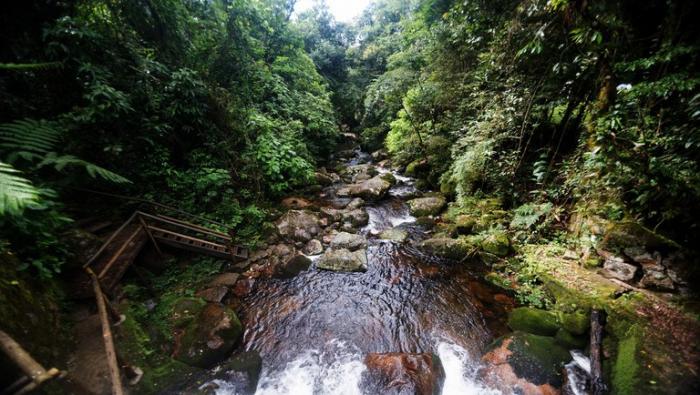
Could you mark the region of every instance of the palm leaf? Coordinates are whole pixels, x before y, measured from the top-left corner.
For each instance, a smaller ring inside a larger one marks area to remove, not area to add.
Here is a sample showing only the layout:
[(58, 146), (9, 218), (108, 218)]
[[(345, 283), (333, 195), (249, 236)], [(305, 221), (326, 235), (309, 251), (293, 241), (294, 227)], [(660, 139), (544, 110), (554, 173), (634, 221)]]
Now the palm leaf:
[(7, 163), (0, 162), (0, 215), (21, 213), (24, 208), (32, 204), (37, 203), (40, 196), (40, 191), (28, 180), (18, 175), (20, 172)]

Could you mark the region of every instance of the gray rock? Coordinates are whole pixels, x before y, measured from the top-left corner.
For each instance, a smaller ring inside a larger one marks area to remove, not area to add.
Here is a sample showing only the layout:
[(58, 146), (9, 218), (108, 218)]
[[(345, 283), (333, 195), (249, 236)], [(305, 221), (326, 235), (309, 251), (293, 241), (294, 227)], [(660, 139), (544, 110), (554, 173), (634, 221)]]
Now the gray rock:
[(347, 186), (347, 192), (350, 196), (359, 197), (370, 201), (378, 200), (385, 196), (388, 191), (392, 186), (391, 182), (387, 181), (383, 176), (375, 176), (367, 180)]
[(405, 242), (409, 234), (404, 230), (396, 228), (393, 228), (382, 231), (379, 235), (381, 239), (394, 241), (400, 243)]
[(627, 263), (626, 264), (622, 258), (613, 256), (608, 256), (605, 260), (603, 268), (603, 275), (610, 278), (613, 278), (624, 281), (629, 281), (633, 279), (637, 271), (638, 270), (636, 266)]
[(322, 253), (323, 251), (323, 247), (322, 242), (316, 239), (311, 239), (305, 246), (303, 250), (303, 252), (307, 255), (317, 255)]
[(319, 217), (314, 213), (304, 210), (290, 210), (277, 220), (276, 224), (278, 232), (282, 237), (296, 241), (306, 242), (310, 240), (320, 233), (321, 230)]
[(210, 281), (209, 285), (210, 287), (219, 286), (223, 286), (230, 287), (234, 286), (237, 281), (241, 276), (237, 273), (223, 273), (218, 275)]
[(365, 209), (358, 208), (350, 211), (344, 212), (342, 215), (342, 219), (344, 222), (348, 222), (354, 227), (361, 227), (367, 225), (369, 221), (369, 215)]
[(342, 211), (334, 208), (326, 207), (324, 207), (320, 209), (320, 213), (322, 217), (327, 219), (331, 222), (337, 222), (341, 220), (342, 220), (342, 215), (343, 215)]
[(446, 205), (446, 200), (444, 196), (435, 194), (437, 195), (418, 198), (407, 201), (411, 214), (419, 217), (439, 214)]
[(216, 286), (199, 291), (194, 295), (199, 297), (209, 302), (216, 303), (220, 303), (224, 299), (228, 292), (228, 287), (221, 285)]
[(365, 201), (361, 198), (354, 198), (349, 202), (345, 208), (349, 210), (354, 210), (362, 207), (365, 205)]
[(278, 266), (277, 275), (283, 278), (289, 278), (293, 277), (297, 275), (301, 272), (307, 270), (310, 266), (312, 262), (309, 258), (303, 255), (295, 255), (290, 259)]
[(675, 289), (674, 283), (671, 277), (667, 275), (664, 271), (654, 270), (648, 270), (644, 269), (644, 274), (642, 278), (639, 283), (640, 287), (653, 289), (661, 291), (671, 291)]
[(347, 249), (341, 249), (333, 250), (329, 249), (320, 257), (317, 263), (317, 267), (320, 269), (335, 271), (367, 271), (367, 259), (366, 250), (351, 251)]
[(340, 232), (335, 236), (331, 242), (331, 249), (347, 249), (353, 251), (363, 248), (367, 248), (367, 240), (363, 236), (351, 233), (345, 232)]

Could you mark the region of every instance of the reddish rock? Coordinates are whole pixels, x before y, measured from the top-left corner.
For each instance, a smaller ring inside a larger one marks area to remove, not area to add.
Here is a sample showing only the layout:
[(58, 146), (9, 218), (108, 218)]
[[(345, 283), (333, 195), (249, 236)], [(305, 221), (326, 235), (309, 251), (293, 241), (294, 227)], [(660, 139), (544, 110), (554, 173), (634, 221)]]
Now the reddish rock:
[(426, 395), (439, 394), (444, 380), (444, 372), (438, 359), (431, 354), (425, 353), (418, 354), (410, 353), (370, 353), (365, 360), (367, 370), (363, 375), (363, 386), (368, 393), (385, 394), (407, 394)]
[(236, 283), (240, 276), (238, 273), (222, 273), (214, 278), (209, 284), (210, 287), (221, 286), (231, 287)]
[(306, 199), (299, 197), (289, 197), (282, 200), (282, 204), (285, 208), (297, 210), (306, 208), (312, 205), (312, 203)]
[(199, 291), (195, 295), (209, 302), (216, 303), (220, 303), (225, 297), (228, 292), (228, 287), (219, 285), (221, 286), (216, 286)]
[(234, 295), (238, 297), (244, 297), (248, 295), (251, 291), (256, 280), (248, 278), (249, 279), (244, 279), (237, 281), (233, 288), (231, 290)]

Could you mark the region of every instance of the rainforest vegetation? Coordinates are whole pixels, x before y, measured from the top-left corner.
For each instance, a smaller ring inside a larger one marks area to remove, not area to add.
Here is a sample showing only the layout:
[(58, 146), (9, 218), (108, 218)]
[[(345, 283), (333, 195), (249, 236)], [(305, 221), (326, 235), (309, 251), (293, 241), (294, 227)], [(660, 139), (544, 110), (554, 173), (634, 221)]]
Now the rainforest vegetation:
[[(22, 330), (28, 319), (19, 312), (40, 304), (70, 338), (71, 280), (86, 258), (82, 230), (87, 220), (127, 218), (138, 202), (150, 201), (172, 206), (229, 227), (236, 241), (252, 249), (266, 248), (284, 197), (315, 193), (320, 173), (334, 168), (337, 154), (355, 134), (363, 151), (385, 153), (392, 168), (415, 179), (418, 190), (438, 192), (450, 203), (435, 231), (479, 249), (491, 283), (512, 290), (518, 305), (561, 311), (541, 271), (557, 249), (577, 251), (583, 269), (594, 272), (612, 259), (605, 254), (618, 224), (634, 224), (633, 236), (658, 239), (662, 255), (676, 250), (679, 269), (663, 269), (662, 277), (635, 284), (652, 292), (671, 292), (670, 303), (697, 321), (698, 241), (700, 237), (700, 53), (700, 4), (691, 0), (376, 0), (352, 23), (337, 22), (322, 0), (309, 10), (295, 13), (295, 0), (30, 0), (4, 3), (0, 26), (0, 328), (20, 338), (29, 349), (52, 361), (60, 361), (59, 353), (34, 330)], [(635, 393), (662, 380), (697, 383), (697, 378), (674, 372), (639, 373), (635, 355), (624, 354), (644, 326), (628, 320), (612, 333), (607, 373), (616, 393)], [(506, 254), (483, 244), (506, 237)], [(472, 236), (465, 236), (460, 222), (469, 219)]]

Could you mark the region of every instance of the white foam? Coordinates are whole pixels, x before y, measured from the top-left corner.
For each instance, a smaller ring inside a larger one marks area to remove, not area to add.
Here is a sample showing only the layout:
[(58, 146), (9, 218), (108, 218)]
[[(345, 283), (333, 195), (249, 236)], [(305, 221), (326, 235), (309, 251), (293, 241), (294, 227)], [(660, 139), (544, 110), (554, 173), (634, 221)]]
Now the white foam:
[(476, 378), (476, 373), (479, 366), (478, 360), (476, 361), (470, 356), (467, 350), (455, 344), (443, 341), (437, 345), (437, 353), (445, 372), (445, 381), (443, 386), (442, 395), (499, 395), (502, 393), (492, 388), (486, 387), (478, 382)]

